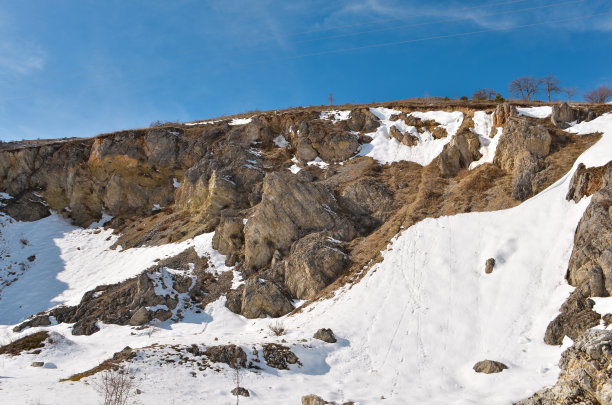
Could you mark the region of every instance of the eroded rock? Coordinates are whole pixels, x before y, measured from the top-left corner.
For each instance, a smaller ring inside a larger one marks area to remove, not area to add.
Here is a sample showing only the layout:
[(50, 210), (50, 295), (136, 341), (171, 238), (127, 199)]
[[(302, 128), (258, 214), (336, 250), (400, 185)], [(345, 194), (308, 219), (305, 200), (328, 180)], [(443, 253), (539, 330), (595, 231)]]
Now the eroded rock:
[(337, 340), (332, 330), (328, 328), (320, 328), (313, 336), (313, 338), (329, 343), (335, 343), (338, 341)]
[(276, 283), (256, 277), (252, 277), (246, 281), (243, 289), (241, 311), (242, 315), (248, 318), (265, 318), (266, 316), (279, 317), (292, 311), (294, 308), (290, 300)]
[(445, 145), (438, 158), (438, 166), (441, 172), (444, 177), (454, 177), (461, 170), (469, 167), (470, 163), (483, 157), (479, 151), (480, 143), (478, 135), (467, 128), (458, 132), (448, 144)]

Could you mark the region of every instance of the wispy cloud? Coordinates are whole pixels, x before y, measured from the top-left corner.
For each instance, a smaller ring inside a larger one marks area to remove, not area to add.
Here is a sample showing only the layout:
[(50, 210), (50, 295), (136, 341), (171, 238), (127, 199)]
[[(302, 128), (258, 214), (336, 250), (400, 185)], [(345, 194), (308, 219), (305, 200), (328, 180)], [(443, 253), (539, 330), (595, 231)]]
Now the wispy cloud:
[(2, 76), (15, 75), (25, 75), (35, 71), (42, 70), (45, 65), (46, 55), (44, 51), (38, 47), (26, 44), (20, 41), (0, 40), (0, 73)]

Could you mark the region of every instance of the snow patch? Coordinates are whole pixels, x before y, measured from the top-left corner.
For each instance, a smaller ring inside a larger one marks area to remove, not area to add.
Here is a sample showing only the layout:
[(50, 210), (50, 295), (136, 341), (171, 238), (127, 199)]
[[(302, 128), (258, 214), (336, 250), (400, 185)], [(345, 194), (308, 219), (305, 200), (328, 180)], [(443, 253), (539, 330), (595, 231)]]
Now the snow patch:
[(519, 107), (517, 110), (519, 116), (524, 116), (534, 118), (545, 118), (549, 117), (552, 113), (552, 106), (540, 106), (538, 107), (527, 107), (523, 108)]

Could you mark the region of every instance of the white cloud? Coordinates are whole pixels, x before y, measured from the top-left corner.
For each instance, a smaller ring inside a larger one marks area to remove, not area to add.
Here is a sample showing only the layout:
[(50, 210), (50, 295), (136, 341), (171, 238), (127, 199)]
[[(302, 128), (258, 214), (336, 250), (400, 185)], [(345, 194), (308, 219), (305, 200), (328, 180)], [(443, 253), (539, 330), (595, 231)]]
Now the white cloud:
[(25, 75), (35, 71), (42, 70), (45, 65), (46, 55), (44, 51), (37, 46), (29, 45), (19, 41), (0, 40), (0, 75), (4, 77), (8, 76)]

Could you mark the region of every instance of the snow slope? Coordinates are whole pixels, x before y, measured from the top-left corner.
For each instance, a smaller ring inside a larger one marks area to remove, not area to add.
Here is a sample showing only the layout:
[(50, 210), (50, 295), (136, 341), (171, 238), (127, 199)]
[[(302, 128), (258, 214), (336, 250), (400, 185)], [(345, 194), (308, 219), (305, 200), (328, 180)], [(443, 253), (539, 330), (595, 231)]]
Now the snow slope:
[[(223, 297), (200, 314), (187, 314), (184, 323), (163, 323), (155, 333), (107, 324), (92, 336), (70, 336), (69, 325), (56, 325), (48, 328), (67, 337), (39, 355), (3, 356), (0, 365), (0, 403), (95, 404), (99, 400), (91, 386), (84, 383), (57, 383), (58, 379), (91, 368), (129, 344), (132, 348), (161, 344), (240, 344), (252, 359), (253, 346), (261, 352), (261, 343), (286, 340), (304, 365), (281, 371), (264, 366), (260, 372), (244, 372), (242, 385), (251, 391), (251, 397), (239, 399), (243, 404), (299, 404), (302, 395), (315, 393), (328, 400), (399, 404), (509, 404), (555, 382), (559, 371), (556, 365), (563, 348), (543, 344), (544, 329), (572, 289), (563, 281), (573, 242), (574, 230), (589, 201), (588, 197), (577, 204), (564, 200), (573, 170), (546, 190), (515, 208), (495, 212), (473, 213), (425, 220), (398, 234), (383, 253), (384, 260), (372, 267), (358, 284), (338, 290), (333, 298), (311, 305), (299, 314), (282, 319), (288, 335), (272, 338), (266, 327), (278, 320), (266, 319), (248, 320), (225, 309)], [(132, 365), (141, 394), (138, 399), (145, 404), (198, 403), (231, 404), (232, 372), (224, 365), (221, 372), (155, 362), (161, 352), (177, 357), (169, 348), (160, 348), (158, 355), (140, 358)], [(77, 264), (78, 253), (66, 250), (78, 239), (87, 252), (114, 257), (113, 273), (136, 261), (128, 252), (105, 252), (102, 234), (83, 234), (54, 217), (36, 223), (51, 260), (53, 245), (58, 259)], [(612, 113), (571, 128), (572, 133), (604, 132), (602, 139), (577, 159), (590, 167), (607, 163), (612, 149)], [(496, 375), (483, 375), (472, 372), (473, 363), (485, 359), (500, 360), (510, 368)], [(75, 297), (78, 285), (65, 276), (50, 296)], [(319, 327), (332, 327), (340, 341), (333, 345), (310, 339)], [(199, 254), (212, 254), (205, 234), (200, 239), (187, 242), (196, 246)], [(0, 341), (24, 335), (10, 332), (12, 325), (1, 325)], [(484, 274), (484, 262), (491, 256), (498, 261), (492, 274)], [(16, 223), (22, 233), (33, 239), (34, 226)], [(31, 361), (51, 362), (50, 368), (29, 368)], [(607, 298), (598, 300), (598, 305), (609, 305)], [(6, 302), (3, 297), (0, 306), (4, 315)], [(60, 267), (55, 274), (59, 277), (65, 270)]]

